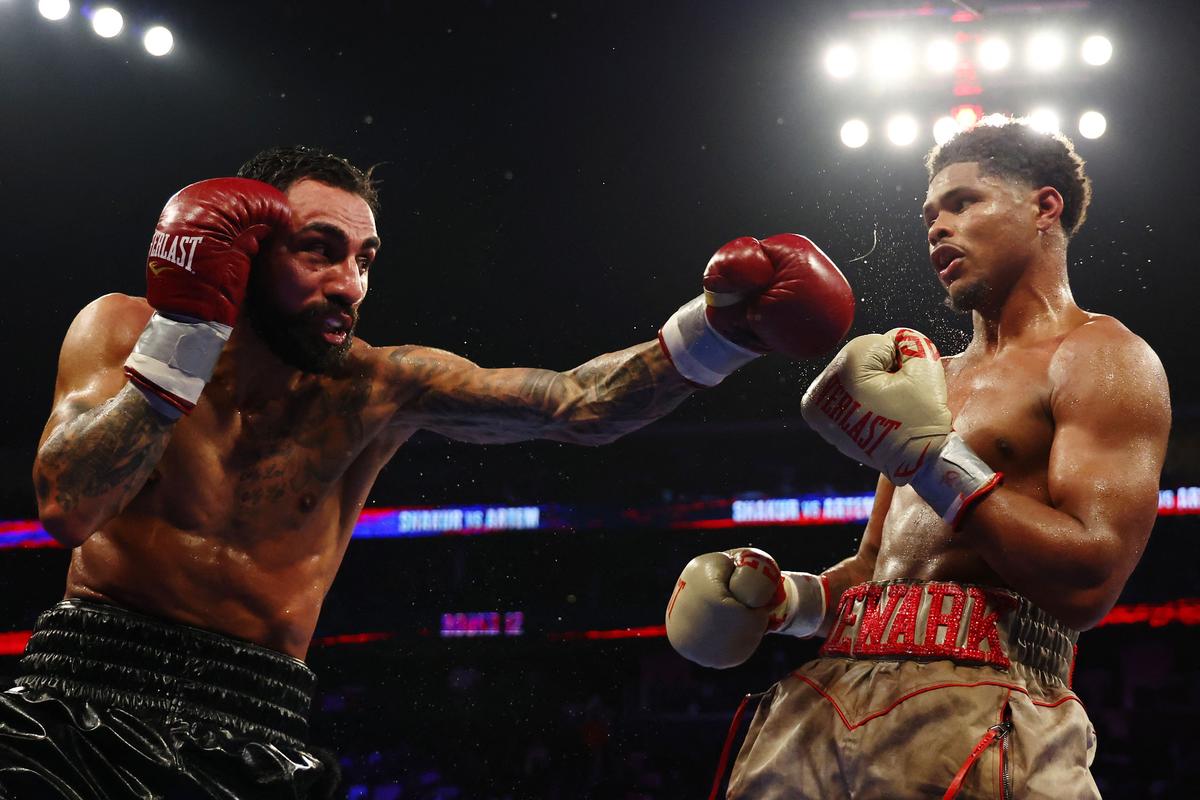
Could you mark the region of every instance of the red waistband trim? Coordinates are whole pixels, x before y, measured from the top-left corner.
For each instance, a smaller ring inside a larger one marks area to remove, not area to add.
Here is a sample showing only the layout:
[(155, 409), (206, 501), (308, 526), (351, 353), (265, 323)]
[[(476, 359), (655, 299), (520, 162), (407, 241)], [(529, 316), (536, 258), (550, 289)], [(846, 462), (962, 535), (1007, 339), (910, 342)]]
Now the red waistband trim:
[[(834, 629), (819, 651), (822, 656), (881, 657), (952, 660), (958, 662), (1008, 669), (1011, 664), (999, 626), (1002, 617), (1019, 607), (1016, 597), (1005, 592), (947, 582), (921, 582), (917, 583), (863, 584), (848, 588), (840, 599)], [(925, 628), (918, 633), (919, 615), (924, 608)], [(951, 607), (945, 608), (948, 599)]]

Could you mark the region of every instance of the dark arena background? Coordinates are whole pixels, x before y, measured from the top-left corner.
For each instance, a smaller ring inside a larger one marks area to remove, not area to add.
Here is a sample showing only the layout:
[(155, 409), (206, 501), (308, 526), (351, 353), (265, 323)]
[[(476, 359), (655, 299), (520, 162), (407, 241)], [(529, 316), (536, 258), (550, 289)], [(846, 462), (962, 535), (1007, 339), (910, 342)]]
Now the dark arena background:
[[(968, 319), (947, 310), (927, 258), (919, 209), (927, 186), (921, 159), (935, 140), (988, 113), (1022, 115), (1071, 135), (1095, 182), (1095, 202), (1068, 255), (1080, 306), (1115, 315), (1159, 352), (1171, 383), (1174, 423), (1155, 533), (1116, 610), (1080, 640), (1074, 684), (1099, 732), (1095, 777), (1106, 798), (1192, 798), (1199, 795), (1200, 431), (1197, 121), (1200, 9), (1194, 2), (756, 2), (239, 2), (112, 0), (123, 26), (95, 3), (0, 0), (0, 201), (4, 210), (4, 384), (0, 423), (0, 679), (10, 680), (36, 614), (61, 598), (68, 553), (41, 532), (29, 475), (36, 445), (50, 408), (58, 344), (77, 310), (105, 292), (144, 293), (144, 252), (163, 201), (191, 181), (231, 174), (248, 155), (272, 144), (314, 143), (363, 165), (379, 163), (381, 251), (358, 331), (372, 344), (419, 343), (450, 349), (486, 366), (572, 367), (597, 354), (651, 339), (677, 305), (696, 294), (707, 257), (729, 238), (792, 231), (812, 237), (846, 273), (859, 301), (852, 335), (910, 324), (952, 353), (966, 344)], [(480, 448), (418, 433), (382, 473), (326, 604), (308, 660), (319, 676), (313, 740), (340, 753), (347, 799), (706, 798), (735, 707), (815, 654), (817, 643), (770, 636), (747, 665), (718, 673), (688, 663), (666, 643), (662, 616), (677, 573), (694, 554), (748, 544), (768, 549), (788, 569), (818, 571), (856, 548), (875, 478), (807, 431), (798, 399), (825, 359), (794, 363), (774, 355), (758, 361), (649, 427), (601, 449), (544, 443)], [(1042, 72), (1026, 65), (1027, 45), (1058, 54)]]

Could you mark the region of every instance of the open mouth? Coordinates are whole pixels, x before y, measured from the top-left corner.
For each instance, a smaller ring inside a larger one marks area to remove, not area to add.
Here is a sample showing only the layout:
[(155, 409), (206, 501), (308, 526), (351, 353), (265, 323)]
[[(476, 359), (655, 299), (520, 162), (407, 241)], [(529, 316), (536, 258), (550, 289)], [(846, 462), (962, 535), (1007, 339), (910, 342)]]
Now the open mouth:
[(941, 244), (934, 248), (930, 255), (930, 260), (942, 283), (947, 285), (960, 276), (965, 254), (958, 247), (947, 244)]
[(344, 344), (350, 335), (352, 327), (352, 319), (346, 314), (331, 314), (321, 319), (320, 323), (322, 336), (325, 341), (331, 344), (338, 345)]
[(950, 283), (958, 277), (960, 272), (959, 268), (964, 258), (958, 257), (950, 262), (945, 268), (938, 273), (941, 281), (946, 284)]

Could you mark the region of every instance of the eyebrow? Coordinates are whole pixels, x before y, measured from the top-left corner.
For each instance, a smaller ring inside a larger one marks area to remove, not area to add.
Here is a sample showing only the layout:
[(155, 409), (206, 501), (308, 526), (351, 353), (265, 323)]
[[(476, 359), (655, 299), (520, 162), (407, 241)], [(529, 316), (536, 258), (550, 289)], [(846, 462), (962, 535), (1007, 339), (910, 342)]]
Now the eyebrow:
[[(348, 246), (349, 238), (345, 231), (336, 225), (324, 222), (312, 222), (300, 229), (299, 233), (310, 232), (316, 232), (339, 240), (344, 246)], [(381, 245), (380, 239), (376, 236), (369, 236), (363, 242), (360, 250), (379, 249)]]
[(928, 202), (922, 206), (922, 218), (925, 219), (933, 208), (949, 201), (960, 194), (972, 191), (971, 187), (963, 186), (957, 186), (948, 190), (932, 201)]

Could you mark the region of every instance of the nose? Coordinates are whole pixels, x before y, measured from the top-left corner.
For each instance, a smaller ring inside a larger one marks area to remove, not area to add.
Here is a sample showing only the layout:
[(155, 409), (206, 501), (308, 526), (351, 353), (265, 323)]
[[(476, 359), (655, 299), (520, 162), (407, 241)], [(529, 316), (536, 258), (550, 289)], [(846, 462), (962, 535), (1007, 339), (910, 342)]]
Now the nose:
[(348, 257), (330, 267), (324, 287), (324, 294), (331, 299), (335, 298), (350, 306), (357, 306), (365, 296), (367, 285), (366, 274), (360, 271), (356, 258)]
[(952, 230), (944, 220), (944, 215), (939, 215), (929, 229), (928, 234), (928, 241), (930, 248), (934, 247), (944, 239), (952, 234)]

